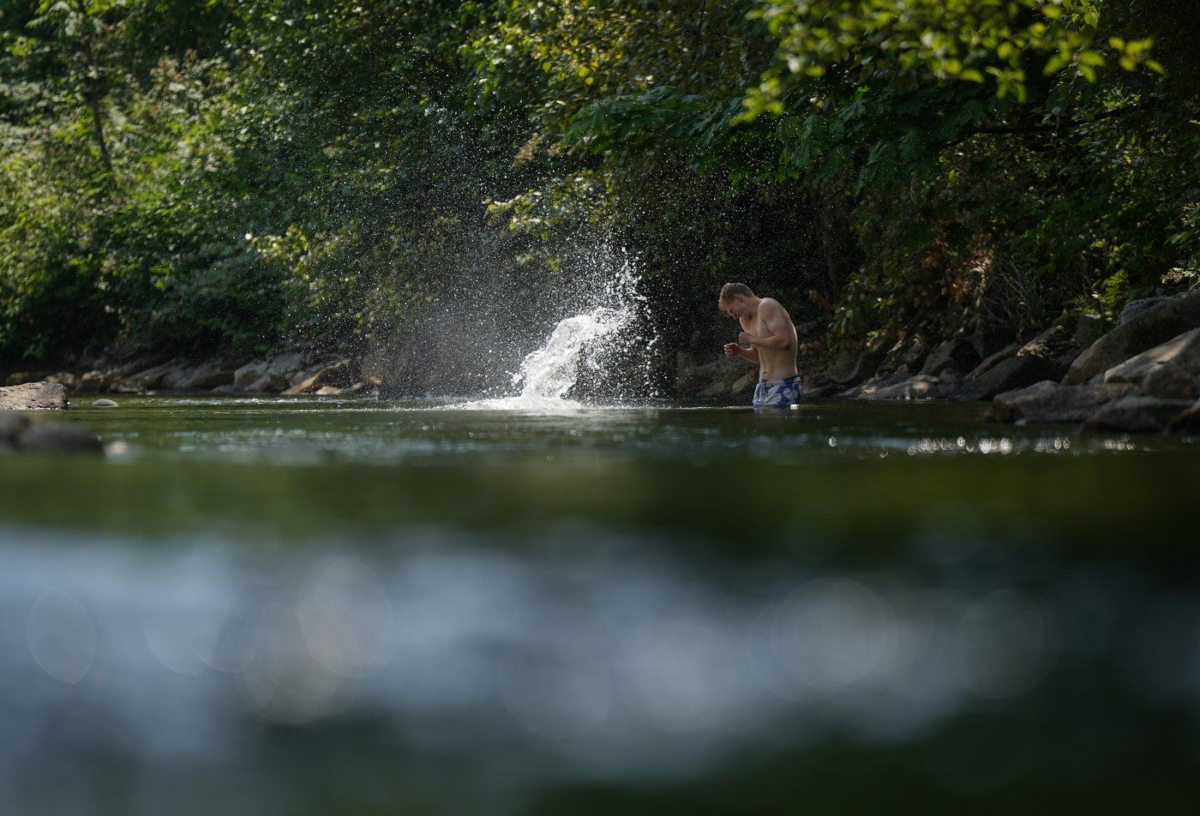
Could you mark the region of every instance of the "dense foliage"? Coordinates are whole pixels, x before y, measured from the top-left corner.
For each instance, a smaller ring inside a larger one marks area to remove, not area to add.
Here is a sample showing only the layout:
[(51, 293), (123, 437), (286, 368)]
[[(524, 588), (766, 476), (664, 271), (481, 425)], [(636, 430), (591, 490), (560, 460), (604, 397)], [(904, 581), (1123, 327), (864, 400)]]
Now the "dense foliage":
[(9, 366), (74, 365), (79, 355), (114, 346), (236, 357), (297, 344), (358, 349), (426, 347), (448, 302), (467, 299), (541, 307), (572, 286), (579, 246), (620, 246), (637, 257), (667, 348), (708, 349), (719, 326), (713, 303), (720, 282), (741, 279), (784, 300), (813, 337), (857, 342), (877, 331), (973, 334), (995, 344), (1029, 333), (1070, 310), (1112, 314), (1132, 296), (1192, 288), (1200, 278), (1200, 53), (1200, 10), (1192, 0), (532, 0), (384, 0), (371, 4), (326, 0), (0, 0), (0, 362)]

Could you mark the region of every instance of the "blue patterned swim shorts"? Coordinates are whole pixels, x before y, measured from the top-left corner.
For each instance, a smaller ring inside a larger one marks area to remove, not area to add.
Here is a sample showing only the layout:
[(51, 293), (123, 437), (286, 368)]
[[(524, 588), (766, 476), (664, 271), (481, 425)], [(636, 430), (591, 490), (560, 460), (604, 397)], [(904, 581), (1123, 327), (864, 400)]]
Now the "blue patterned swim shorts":
[(801, 396), (801, 381), (799, 375), (776, 381), (766, 381), (760, 380), (755, 387), (753, 402), (753, 407), (765, 407), (786, 408), (799, 403)]

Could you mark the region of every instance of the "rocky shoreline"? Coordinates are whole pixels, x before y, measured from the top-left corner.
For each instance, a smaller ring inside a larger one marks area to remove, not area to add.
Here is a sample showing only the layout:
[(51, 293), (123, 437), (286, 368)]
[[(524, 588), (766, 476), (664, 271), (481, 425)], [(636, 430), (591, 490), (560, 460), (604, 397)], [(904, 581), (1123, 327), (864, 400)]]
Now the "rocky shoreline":
[[(1097, 317), (1085, 316), (1063, 320), (1024, 343), (1010, 345), (985, 357), (977, 340), (961, 335), (932, 346), (918, 335), (898, 338), (879, 337), (858, 350), (843, 351), (826, 360), (801, 360), (805, 398), (929, 401), (990, 402), (985, 420), (1000, 423), (1081, 423), (1091, 429), (1108, 431), (1193, 433), (1200, 429), (1200, 290), (1177, 295), (1130, 302), (1113, 328), (1106, 332)], [(757, 378), (756, 370), (742, 361), (724, 358), (703, 364), (681, 354), (677, 386), (681, 397), (714, 399), (735, 396), (748, 400)]]
[[(196, 361), (180, 357), (133, 356), (117, 361), (100, 360), (83, 372), (61, 371), (28, 371), (9, 374), (0, 390), (0, 399), (20, 388), (45, 383), (59, 385), (71, 396), (115, 396), (127, 394), (300, 395), (341, 396), (378, 394), (381, 378), (365, 370), (360, 360), (349, 357), (317, 357), (295, 352), (234, 364), (220, 360)], [(34, 408), (67, 406), (29, 405)]]
[[(1097, 317), (1085, 316), (1062, 320), (1024, 343), (1010, 345), (986, 356), (978, 339), (959, 335), (934, 345), (919, 335), (892, 338), (881, 335), (863, 347), (820, 360), (801, 358), (806, 399), (929, 400), (990, 403), (985, 419), (1001, 423), (1081, 423), (1092, 429), (1131, 432), (1193, 432), (1200, 428), (1200, 291), (1131, 302), (1107, 333)], [(388, 382), (384, 369), (350, 356), (330, 357), (293, 352), (233, 364), (228, 361), (136, 356), (118, 360), (98, 359), (84, 372), (18, 372), (8, 375), (0, 393), (0, 409), (54, 409), (67, 407), (68, 397), (132, 394), (394, 396), (400, 391)], [(758, 371), (742, 361), (724, 358), (703, 362), (681, 353), (676, 362), (676, 395), (685, 399), (749, 399)]]

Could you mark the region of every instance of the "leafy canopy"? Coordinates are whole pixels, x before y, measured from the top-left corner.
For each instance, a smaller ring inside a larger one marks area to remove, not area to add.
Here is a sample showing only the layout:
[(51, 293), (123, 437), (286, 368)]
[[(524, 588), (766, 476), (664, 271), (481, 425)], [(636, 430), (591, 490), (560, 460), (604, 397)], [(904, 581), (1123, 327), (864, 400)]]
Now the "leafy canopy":
[(746, 97), (744, 118), (785, 111), (784, 95), (799, 77), (822, 77), (832, 73), (844, 84), (894, 83), (911, 88), (933, 79), (993, 84), (999, 98), (1012, 96), (1024, 103), (1036, 74), (1049, 76), (1062, 71), (1076, 71), (1089, 82), (1096, 81), (1096, 70), (1114, 57), (1127, 71), (1143, 66), (1161, 73), (1162, 67), (1149, 56), (1150, 41), (1113, 38), (1104, 46), (1095, 42), (1102, 0), (760, 0), (749, 15), (765, 22), (778, 43), (775, 63), (765, 72), (761, 83)]

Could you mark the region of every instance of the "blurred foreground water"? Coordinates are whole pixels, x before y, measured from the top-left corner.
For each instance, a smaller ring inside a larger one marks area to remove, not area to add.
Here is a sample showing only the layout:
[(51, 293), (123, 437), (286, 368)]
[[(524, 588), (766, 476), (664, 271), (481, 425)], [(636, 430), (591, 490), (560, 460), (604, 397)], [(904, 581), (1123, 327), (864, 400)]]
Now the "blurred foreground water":
[(124, 398), (117, 410), (73, 408), (67, 417), (96, 431), (109, 447), (108, 460), (0, 458), (0, 814), (263, 814), (774, 813), (1061, 811), (1191, 813), (1200, 799), (1200, 595), (1196, 495), (1200, 448), (1194, 440), (1084, 435), (1072, 428), (986, 427), (972, 406), (820, 404), (780, 413), (666, 405), (526, 411), (490, 404), (337, 400)]

